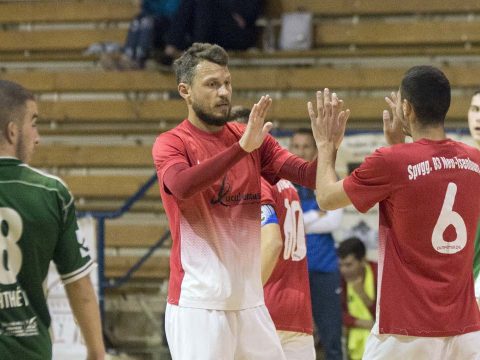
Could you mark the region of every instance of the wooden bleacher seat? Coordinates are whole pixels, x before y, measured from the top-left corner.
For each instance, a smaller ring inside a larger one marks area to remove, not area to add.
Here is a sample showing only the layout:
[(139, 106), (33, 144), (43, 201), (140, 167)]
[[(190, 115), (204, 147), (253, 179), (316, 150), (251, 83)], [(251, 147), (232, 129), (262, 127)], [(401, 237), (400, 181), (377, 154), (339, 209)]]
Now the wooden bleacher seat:
[(48, 51), (59, 51), (63, 52), (76, 51), (84, 51), (93, 43), (110, 41), (119, 43), (123, 43), (126, 37), (126, 29), (105, 28), (107, 29), (98, 29), (52, 30), (20, 31), (0, 31), (0, 52)]
[(450, 2), (442, 0), (419, 1), (415, 0), (405, 0), (400, 2), (395, 0), (370, 0), (366, 1), (350, 0), (324, 0), (320, 1), (316, 0), (266, 0), (266, 14), (270, 16), (279, 16), (284, 12), (296, 11), (300, 9), (312, 12), (315, 16), (325, 16), (382, 15), (424, 14), (455, 14), (469, 12), (480, 12), (480, 3), (475, 0), (463, 0), (459, 2)]
[[(123, 249), (144, 248), (148, 248), (156, 243), (165, 233), (169, 227), (158, 225), (131, 225), (114, 224), (107, 222), (105, 233), (105, 244), (107, 248)], [(161, 253), (154, 255), (133, 274), (133, 278), (137, 280), (141, 279), (158, 280), (162, 280), (167, 278), (169, 273), (169, 259), (166, 254)], [(117, 278), (122, 276), (139, 260), (140, 256), (126, 255), (118, 255), (116, 256), (110, 256), (106, 257), (106, 267), (105, 271), (108, 278)]]
[[(120, 101), (110, 100), (104, 101), (49, 102), (39, 102), (39, 108), (43, 124), (47, 121), (54, 121), (56, 125), (56, 132), (64, 124), (112, 124), (111, 132), (121, 131), (119, 124), (126, 123), (135, 127), (135, 122), (139, 122), (136, 128), (136, 132), (142, 132), (150, 134), (155, 134), (177, 125), (187, 114), (183, 100)], [(284, 98), (282, 99), (275, 99), (269, 112), (269, 120), (276, 122), (283, 127), (295, 127), (306, 124), (308, 118), (306, 107), (307, 98)], [(345, 104), (352, 110), (351, 121), (352, 125), (368, 125), (368, 122), (377, 121), (381, 116), (381, 112), (386, 106), (383, 96), (374, 97), (351, 95), (345, 98)], [(464, 96), (457, 96), (452, 98), (452, 105), (448, 115), (448, 120), (464, 126), (466, 112), (469, 105), (470, 99)], [(251, 107), (257, 99), (243, 99), (235, 98), (235, 104)], [(164, 130), (154, 127), (144, 127), (144, 123), (149, 123), (155, 125), (163, 121), (165, 125)], [(84, 132), (94, 134), (96, 129), (86, 125)], [(50, 133), (49, 127), (40, 129), (46, 134)], [(310, 99), (314, 99), (314, 90), (312, 89)], [(132, 131), (132, 126), (125, 131)]]
[(106, 21), (130, 21), (138, 11), (138, 7), (132, 0), (94, 1), (90, 0), (84, 1), (56, 1), (51, 0), (47, 1), (21, 1), (0, 3), (0, 24), (22, 23), (53, 22), (83, 22)]
[[(154, 173), (154, 168), (151, 153), (151, 144), (141, 146), (137, 145), (67, 145), (51, 144), (38, 146), (31, 163), (32, 166), (38, 167), (57, 172), (60, 170), (61, 177), (69, 186), (77, 201), (77, 210), (86, 211), (113, 211), (117, 209), (145, 183)], [(149, 212), (163, 215), (163, 208), (159, 195), (158, 185), (154, 185), (146, 195), (134, 205), (133, 212)], [(88, 174), (92, 169), (100, 169), (108, 175)], [(130, 169), (123, 175), (116, 175), (114, 169)], [(143, 174), (147, 173), (149, 175), (138, 175), (137, 169), (141, 170)], [(73, 169), (77, 169), (76, 173), (68, 173)], [(113, 170), (113, 173), (108, 173), (108, 170)], [(78, 169), (82, 170), (79, 176)], [(82, 174), (85, 170), (88, 175)]]
[(151, 143), (147, 146), (87, 145), (57, 145), (41, 145), (36, 148), (33, 158), (32, 166), (48, 168), (137, 168), (141, 167), (146, 168), (152, 168), (153, 173), (153, 162), (151, 154)]
[[(335, 89), (385, 89), (396, 88), (404, 72), (409, 68), (404, 66), (388, 67), (359, 66), (347, 68), (334, 68), (325, 66), (293, 67), (282, 66), (272, 67), (259, 66), (246, 69), (233, 67), (231, 70), (235, 92), (252, 90), (261, 91), (272, 90), (286, 92), (294, 90), (312, 90), (324, 86), (328, 86)], [(177, 89), (174, 73), (167, 73), (144, 71), (113, 72), (93, 71), (25, 71), (0, 74), (0, 79), (4, 79), (18, 82), (34, 92), (42, 93), (49, 92), (59, 93), (68, 92), (137, 92), (168, 91), (176, 93)], [(477, 66), (459, 65), (444, 66), (442, 69), (449, 78), (453, 87), (458, 88), (476, 87), (480, 76), (480, 68)]]
[(32, 91), (40, 93), (51, 92), (59, 93), (66, 92), (127, 92), (138, 91), (142, 92), (157, 91), (176, 91), (176, 83), (174, 74), (169, 72), (134, 71), (118, 72), (90, 71), (30, 71), (18, 72), (9, 72), (0, 74), (0, 79), (15, 81), (20, 83), (24, 86)]
[[(138, 279), (163, 280), (168, 278), (169, 272), (169, 256), (152, 256), (133, 274), (134, 279)], [(132, 256), (107, 256), (105, 259), (105, 274), (107, 278), (116, 278), (124, 276), (126, 271), (127, 271), (138, 261), (138, 257)]]
[(449, 21), (425, 20), (412, 22), (411, 20), (390, 22), (377, 20), (366, 20), (355, 23), (351, 23), (347, 24), (330, 21), (321, 22), (315, 26), (315, 46), (320, 47), (348, 46), (353, 45), (358, 47), (365, 46), (387, 46), (391, 47), (402, 46), (406, 47), (414, 45), (418, 46), (429, 45), (446, 45), (464, 47), (466, 43), (480, 43), (480, 21), (475, 21), (469, 22), (456, 20)]
[[(76, 198), (105, 199), (127, 199), (137, 191), (151, 176), (133, 175), (65, 175), (61, 178), (69, 185), (70, 189)], [(146, 197), (160, 201), (158, 185), (154, 185), (146, 194)], [(155, 170), (152, 164), (152, 176)]]
[(147, 248), (155, 244), (165, 233), (168, 229), (168, 226), (156, 225), (134, 224), (116, 224), (111, 222), (107, 222), (105, 231), (106, 235), (106, 246), (112, 248), (131, 248), (142, 247)]

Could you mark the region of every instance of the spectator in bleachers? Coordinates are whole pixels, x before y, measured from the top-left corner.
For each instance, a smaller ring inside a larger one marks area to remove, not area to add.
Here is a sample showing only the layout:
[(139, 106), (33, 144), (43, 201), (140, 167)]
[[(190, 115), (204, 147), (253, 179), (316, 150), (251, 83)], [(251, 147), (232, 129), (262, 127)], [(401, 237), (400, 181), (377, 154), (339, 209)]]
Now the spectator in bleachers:
[(361, 360), (365, 349), (366, 341), (374, 324), (375, 317), (377, 275), (377, 264), (366, 260), (366, 248), (363, 242), (358, 238), (352, 237), (341, 242), (337, 250), (340, 264), (340, 270), (342, 277), (342, 293), (343, 323), (347, 330), (347, 342), (348, 358), (351, 360)]
[[(313, 316), (319, 337), (327, 360), (342, 360), (342, 347), (341, 343), (342, 329), (341, 293), (340, 275), (338, 267), (338, 263), (332, 231), (336, 230), (340, 225), (343, 213), (342, 209), (331, 211), (324, 211), (319, 208), (313, 190), (301, 186), (297, 186), (303, 212), (307, 244), (307, 255)], [(311, 161), (315, 159), (317, 152), (312, 132), (308, 129), (299, 129), (293, 134), (290, 144), (290, 151), (294, 154), (307, 161)]]
[(174, 14), (178, 11), (180, 0), (142, 0), (140, 12), (131, 22), (129, 28), (126, 41), (119, 59), (115, 58), (110, 54), (105, 54), (102, 59), (102, 63), (106, 69), (114, 69), (123, 70), (144, 68), (146, 60), (151, 56), (154, 49), (162, 49), (165, 45), (165, 37), (172, 23)]
[(181, 0), (179, 9), (174, 19), (167, 36), (165, 51), (165, 63), (179, 56), (181, 52), (195, 42), (207, 42), (217, 44), (228, 50), (245, 50), (255, 45), (256, 41), (256, 32), (255, 23), (262, 9), (262, 0)]

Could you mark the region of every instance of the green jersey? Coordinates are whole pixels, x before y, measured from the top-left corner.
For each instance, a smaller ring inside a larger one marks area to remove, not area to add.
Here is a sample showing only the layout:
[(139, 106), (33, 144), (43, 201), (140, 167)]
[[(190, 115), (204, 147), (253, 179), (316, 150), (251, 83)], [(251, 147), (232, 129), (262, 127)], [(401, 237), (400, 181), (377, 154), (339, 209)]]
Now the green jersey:
[(76, 239), (77, 225), (73, 198), (66, 186), (60, 179), (30, 167), (13, 158), (0, 157), (0, 360), (46, 360), (52, 358), (52, 346), (49, 331), (51, 321), (44, 292), (44, 286), (50, 262), (53, 259), (64, 285), (75, 281), (89, 273), (94, 266), (85, 246)]

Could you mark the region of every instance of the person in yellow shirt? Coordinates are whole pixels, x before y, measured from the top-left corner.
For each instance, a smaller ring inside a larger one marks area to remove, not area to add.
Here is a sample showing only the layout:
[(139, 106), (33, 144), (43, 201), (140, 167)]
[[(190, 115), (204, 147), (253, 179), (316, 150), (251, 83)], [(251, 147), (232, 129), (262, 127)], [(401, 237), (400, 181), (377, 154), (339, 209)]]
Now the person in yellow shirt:
[(347, 330), (347, 347), (349, 359), (354, 360), (361, 359), (365, 349), (365, 344), (375, 320), (376, 295), (377, 277), (377, 263), (366, 261), (366, 248), (362, 241), (356, 237), (352, 237), (343, 241), (338, 247), (337, 252), (339, 259), (340, 271), (342, 278), (342, 293), (343, 323)]

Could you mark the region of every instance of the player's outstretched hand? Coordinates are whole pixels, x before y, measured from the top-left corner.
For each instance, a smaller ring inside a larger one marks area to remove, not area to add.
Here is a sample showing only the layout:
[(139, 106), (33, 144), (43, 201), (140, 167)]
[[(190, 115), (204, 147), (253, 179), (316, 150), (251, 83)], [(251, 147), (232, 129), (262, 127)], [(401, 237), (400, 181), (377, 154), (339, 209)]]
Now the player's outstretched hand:
[(269, 95), (261, 97), (259, 101), (253, 107), (250, 113), (249, 119), (244, 133), (239, 141), (240, 146), (247, 152), (252, 152), (261, 146), (267, 134), (273, 126), (271, 122), (265, 122), (265, 118), (272, 103), (272, 100)]
[(390, 145), (398, 144), (405, 142), (405, 136), (407, 127), (404, 119), (400, 95), (400, 93), (392, 92), (390, 96), (385, 97), (385, 99), (390, 108), (392, 112), (392, 117), (387, 109), (383, 111), (383, 129), (386, 141)]
[(324, 93), (317, 91), (316, 96), (316, 113), (312, 102), (308, 102), (307, 106), (309, 115), (311, 120), (311, 125), (313, 133), (317, 146), (322, 145), (330, 144), (334, 145), (336, 151), (339, 148), (344, 136), (347, 121), (350, 114), (350, 110), (343, 110), (343, 100), (339, 99), (335, 93), (331, 94), (329, 89), (325, 88)]

